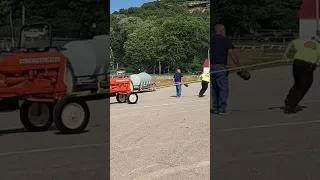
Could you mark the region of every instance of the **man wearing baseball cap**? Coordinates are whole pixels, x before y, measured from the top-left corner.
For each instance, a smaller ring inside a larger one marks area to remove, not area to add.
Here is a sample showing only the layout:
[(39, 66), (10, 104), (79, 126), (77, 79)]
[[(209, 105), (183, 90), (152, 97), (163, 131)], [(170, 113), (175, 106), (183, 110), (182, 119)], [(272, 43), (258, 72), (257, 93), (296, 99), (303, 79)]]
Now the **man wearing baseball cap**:
[(310, 88), (313, 82), (313, 73), (317, 66), (318, 61), (320, 57), (320, 37), (317, 31), (317, 35), (311, 39), (297, 39), (290, 42), (283, 56), (283, 59), (289, 61), (287, 56), (290, 50), (294, 48), (296, 52), (293, 59), (293, 63), (292, 67), (293, 69), (294, 85), (290, 90), (285, 100), (285, 108), (284, 113), (289, 114), (296, 113), (298, 109), (297, 108), (299, 103), (303, 98)]

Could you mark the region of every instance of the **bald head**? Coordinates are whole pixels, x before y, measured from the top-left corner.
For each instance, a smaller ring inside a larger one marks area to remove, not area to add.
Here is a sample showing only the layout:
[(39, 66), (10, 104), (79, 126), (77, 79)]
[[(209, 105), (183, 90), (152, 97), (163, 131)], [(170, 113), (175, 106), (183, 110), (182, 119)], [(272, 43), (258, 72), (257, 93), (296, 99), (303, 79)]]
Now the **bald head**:
[(222, 24), (217, 24), (214, 29), (216, 34), (220, 34), (221, 35), (226, 36), (226, 29), (224, 25)]

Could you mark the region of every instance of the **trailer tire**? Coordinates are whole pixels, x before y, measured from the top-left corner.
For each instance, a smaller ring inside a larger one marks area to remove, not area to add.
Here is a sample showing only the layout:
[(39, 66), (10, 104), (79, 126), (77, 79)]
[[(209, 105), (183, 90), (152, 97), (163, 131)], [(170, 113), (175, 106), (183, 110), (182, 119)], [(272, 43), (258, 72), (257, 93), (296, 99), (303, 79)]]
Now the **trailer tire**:
[(90, 112), (89, 108), (87, 104), (82, 98), (74, 96), (67, 96), (58, 102), (55, 106), (53, 112), (53, 118), (55, 125), (59, 131), (63, 134), (73, 134), (82, 133), (86, 128), (89, 122), (90, 116)]
[(119, 92), (116, 96), (116, 99), (118, 103), (125, 103), (127, 99), (127, 95), (125, 94), (119, 94)]
[(135, 93), (131, 92), (127, 95), (126, 100), (128, 104), (136, 104), (138, 100), (138, 95)]
[[(20, 111), (20, 118), (21, 122), (25, 128), (29, 131), (34, 132), (46, 131), (47, 130), (52, 126), (53, 122), (53, 104), (49, 103), (40, 103), (28, 101), (24, 101), (21, 106)], [(37, 124), (36, 123), (40, 121), (40, 122), (41, 123)], [(32, 108), (38, 108), (37, 110)], [(35, 117), (31, 117), (29, 116), (34, 116)], [(38, 113), (40, 112), (41, 114)]]

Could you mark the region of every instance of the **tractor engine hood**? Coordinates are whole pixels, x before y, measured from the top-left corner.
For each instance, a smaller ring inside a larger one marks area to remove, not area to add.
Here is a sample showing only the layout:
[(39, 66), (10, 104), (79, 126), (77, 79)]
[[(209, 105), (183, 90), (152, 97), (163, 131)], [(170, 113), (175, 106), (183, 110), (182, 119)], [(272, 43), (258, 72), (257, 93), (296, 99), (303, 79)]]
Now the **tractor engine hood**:
[(47, 52), (43, 53), (15, 53), (11, 54), (3, 55), (0, 56), (0, 74), (3, 73), (12, 73), (11, 71), (13, 70), (18, 71), (22, 70), (25, 66), (29, 66), (30, 65), (34, 67), (37, 65), (50, 64), (55, 63), (53, 64), (60, 63), (60, 61), (65, 58), (64, 57), (61, 53), (57, 52)]

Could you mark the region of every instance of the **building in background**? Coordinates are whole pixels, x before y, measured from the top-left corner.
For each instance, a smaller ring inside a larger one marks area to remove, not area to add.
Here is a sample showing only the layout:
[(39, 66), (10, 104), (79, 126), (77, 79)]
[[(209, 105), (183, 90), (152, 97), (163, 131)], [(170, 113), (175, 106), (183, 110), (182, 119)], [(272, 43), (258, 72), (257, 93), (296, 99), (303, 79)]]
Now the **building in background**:
[(208, 59), (206, 59), (203, 64), (203, 73), (210, 73), (210, 60)]
[(316, 35), (317, 26), (316, 13), (316, 1), (314, 0), (302, 0), (302, 1), (299, 12), (298, 11), (299, 25), (299, 34), (300, 38), (310, 38)]

